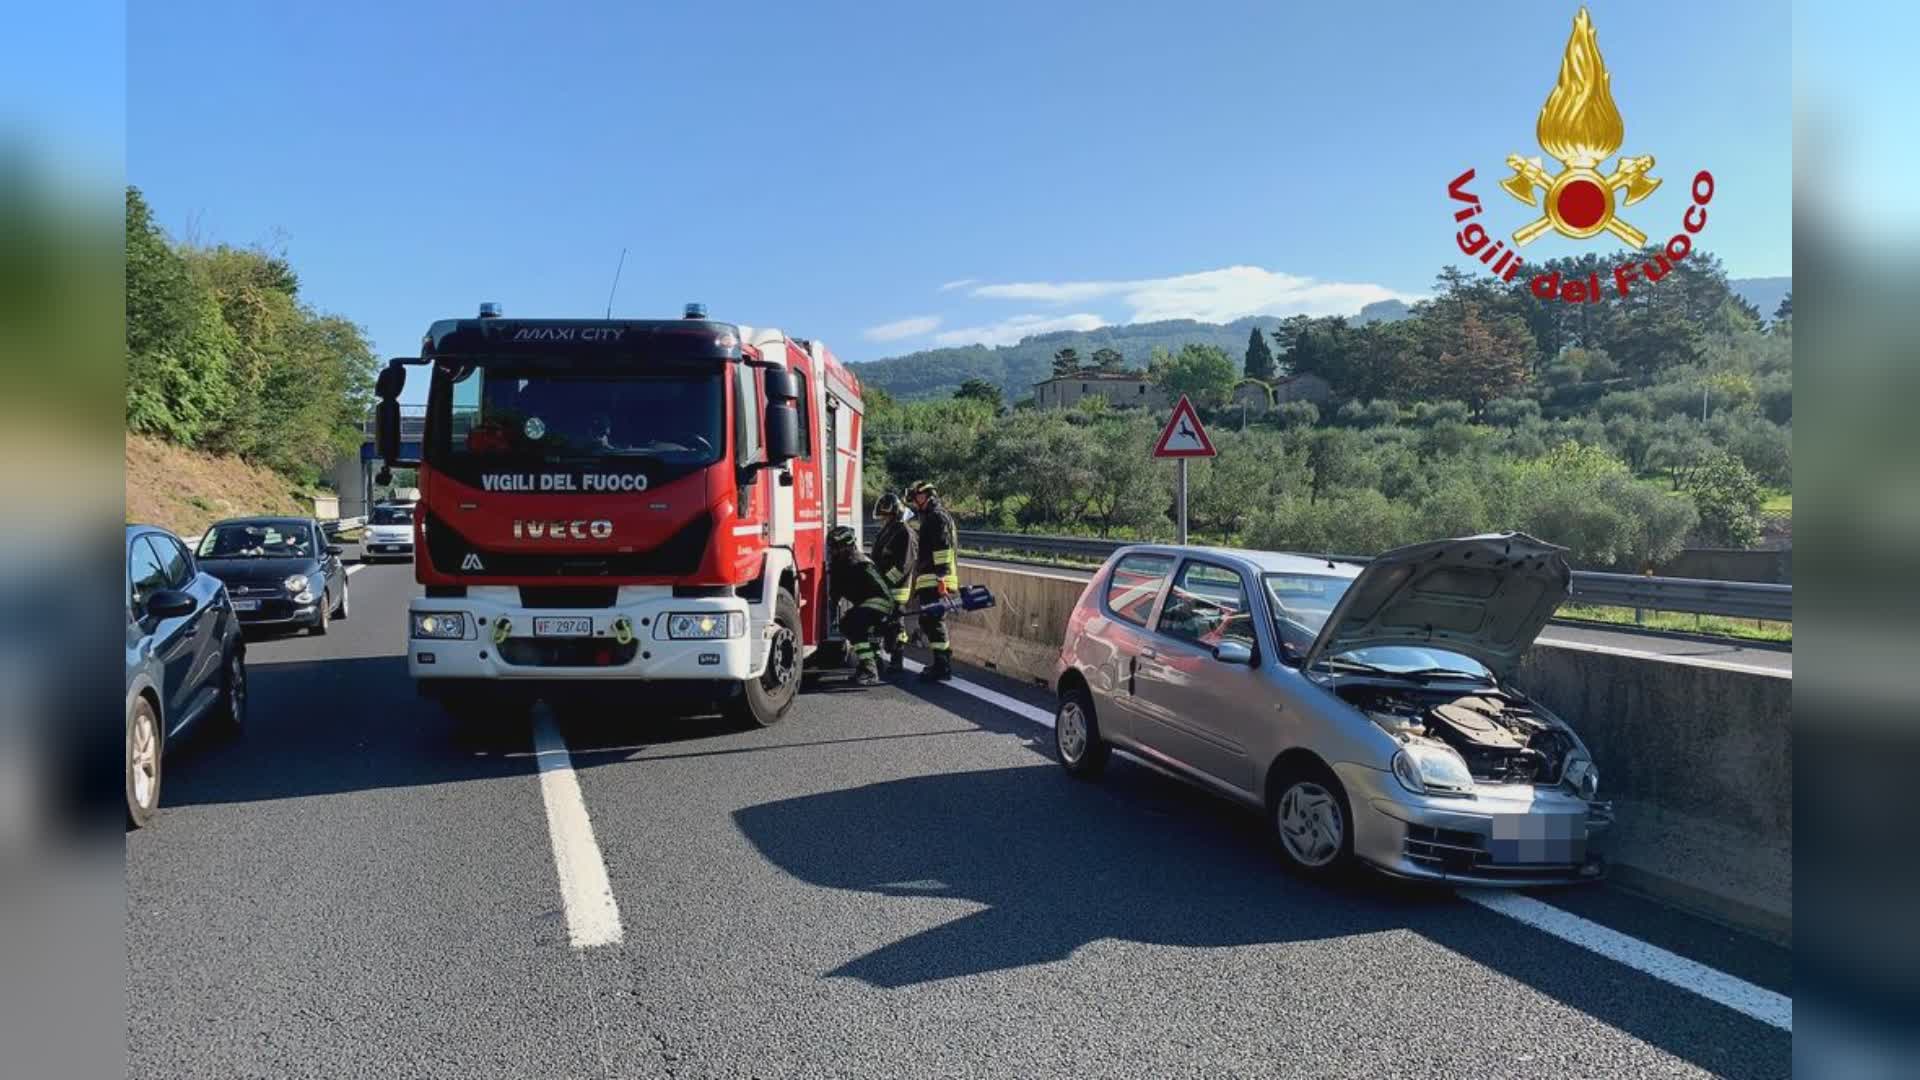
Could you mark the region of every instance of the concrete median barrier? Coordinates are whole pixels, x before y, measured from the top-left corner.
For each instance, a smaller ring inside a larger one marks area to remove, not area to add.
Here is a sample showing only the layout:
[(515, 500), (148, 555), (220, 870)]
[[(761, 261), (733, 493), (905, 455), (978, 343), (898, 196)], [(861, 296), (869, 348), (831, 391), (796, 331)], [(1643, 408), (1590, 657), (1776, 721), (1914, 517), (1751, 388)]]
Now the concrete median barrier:
[[(1683, 657), (1629, 655), (1610, 649), (1541, 643), (1529, 652), (1514, 682), (1575, 727), (1592, 751), (1620, 820), (1608, 845), (1617, 883), (1780, 941), (1791, 935), (1792, 805), (1792, 676)], [(998, 600), (997, 607), (949, 619), (956, 659), (1041, 685), (1049, 684), (1069, 617), (1087, 582), (1072, 575), (971, 565), (962, 568), (965, 582), (987, 584)]]

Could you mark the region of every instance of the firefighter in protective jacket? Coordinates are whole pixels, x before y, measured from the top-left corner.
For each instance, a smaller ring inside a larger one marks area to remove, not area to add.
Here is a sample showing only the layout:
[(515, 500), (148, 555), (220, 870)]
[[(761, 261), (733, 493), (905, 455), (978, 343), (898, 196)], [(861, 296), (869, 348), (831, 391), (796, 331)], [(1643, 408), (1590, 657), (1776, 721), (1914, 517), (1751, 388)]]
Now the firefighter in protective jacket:
[[(924, 604), (959, 591), (957, 568), (957, 531), (952, 518), (940, 502), (937, 491), (931, 483), (921, 480), (909, 487), (908, 498), (915, 511), (918, 522), (914, 581), (915, 599)], [(927, 681), (952, 679), (951, 648), (943, 610), (935, 609), (920, 615), (919, 624), (932, 652), (933, 663), (921, 672), (921, 679)]]
[(853, 607), (839, 619), (840, 631), (858, 662), (854, 683), (858, 685), (872, 685), (880, 682), (877, 659), (880, 628), (897, 615), (891, 589), (873, 563), (859, 548), (852, 527), (839, 525), (828, 531), (830, 601), (836, 608), (843, 600)]
[[(911, 600), (913, 575), (915, 567), (915, 532), (906, 524), (904, 503), (895, 493), (885, 492), (876, 502), (873, 515), (881, 522), (874, 539), (871, 558), (891, 590), (895, 603), (903, 609)], [(887, 657), (887, 674), (897, 675), (904, 671), (904, 654), (909, 635), (898, 613), (883, 627), (883, 644)]]

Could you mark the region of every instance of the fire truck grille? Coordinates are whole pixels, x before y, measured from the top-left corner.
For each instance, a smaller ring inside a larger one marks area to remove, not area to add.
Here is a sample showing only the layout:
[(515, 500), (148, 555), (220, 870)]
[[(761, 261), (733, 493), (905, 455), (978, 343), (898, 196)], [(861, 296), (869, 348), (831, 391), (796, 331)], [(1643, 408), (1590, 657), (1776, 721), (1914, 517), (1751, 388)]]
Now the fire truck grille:
[(497, 551), (473, 545), (437, 516), (430, 513), (426, 520), (426, 553), (435, 569), (470, 579), (565, 577), (653, 577), (689, 574), (697, 570), (707, 551), (712, 531), (712, 517), (703, 514), (651, 549), (632, 553), (524, 553)]

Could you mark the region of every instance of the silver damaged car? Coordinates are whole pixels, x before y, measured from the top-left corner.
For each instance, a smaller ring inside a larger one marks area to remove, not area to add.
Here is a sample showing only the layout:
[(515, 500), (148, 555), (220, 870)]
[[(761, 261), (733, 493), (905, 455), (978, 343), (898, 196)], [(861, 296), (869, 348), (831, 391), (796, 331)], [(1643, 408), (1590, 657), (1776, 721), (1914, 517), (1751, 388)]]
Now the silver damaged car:
[(1359, 862), (1404, 878), (1526, 886), (1598, 878), (1603, 866), (1591, 843), (1611, 823), (1610, 805), (1597, 800), (1599, 776), (1585, 744), (1566, 724), (1506, 681), (1571, 588), (1563, 549), (1511, 532), (1437, 541), (1390, 551), (1361, 567), (1320, 557), (1200, 547), (1136, 545), (1117, 551), (1085, 589), (1073, 612), (1056, 671), (1056, 738), (1059, 761), (1074, 776), (1094, 777), (1117, 749), (1266, 813), (1286, 861), (1312, 876)]

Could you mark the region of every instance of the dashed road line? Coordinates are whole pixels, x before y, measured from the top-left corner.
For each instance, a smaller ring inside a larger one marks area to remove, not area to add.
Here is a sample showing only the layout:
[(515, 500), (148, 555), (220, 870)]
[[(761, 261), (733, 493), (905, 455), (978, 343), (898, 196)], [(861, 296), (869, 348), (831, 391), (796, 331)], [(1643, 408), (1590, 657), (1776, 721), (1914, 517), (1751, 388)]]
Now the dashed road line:
[[(1457, 889), (1458, 896), (1485, 909), (1507, 917), (1786, 1032), (1792, 1032), (1792, 999), (1517, 892), (1488, 889)], [(1053, 715), (1037, 707), (956, 676), (943, 685), (1048, 728), (1053, 728)], [(917, 673), (925, 665), (909, 660), (906, 666)]]
[(580, 949), (620, 944), (624, 933), (601, 851), (598, 846), (566, 745), (549, 708), (541, 704), (533, 714), (533, 736), (552, 849), (572, 946)]

